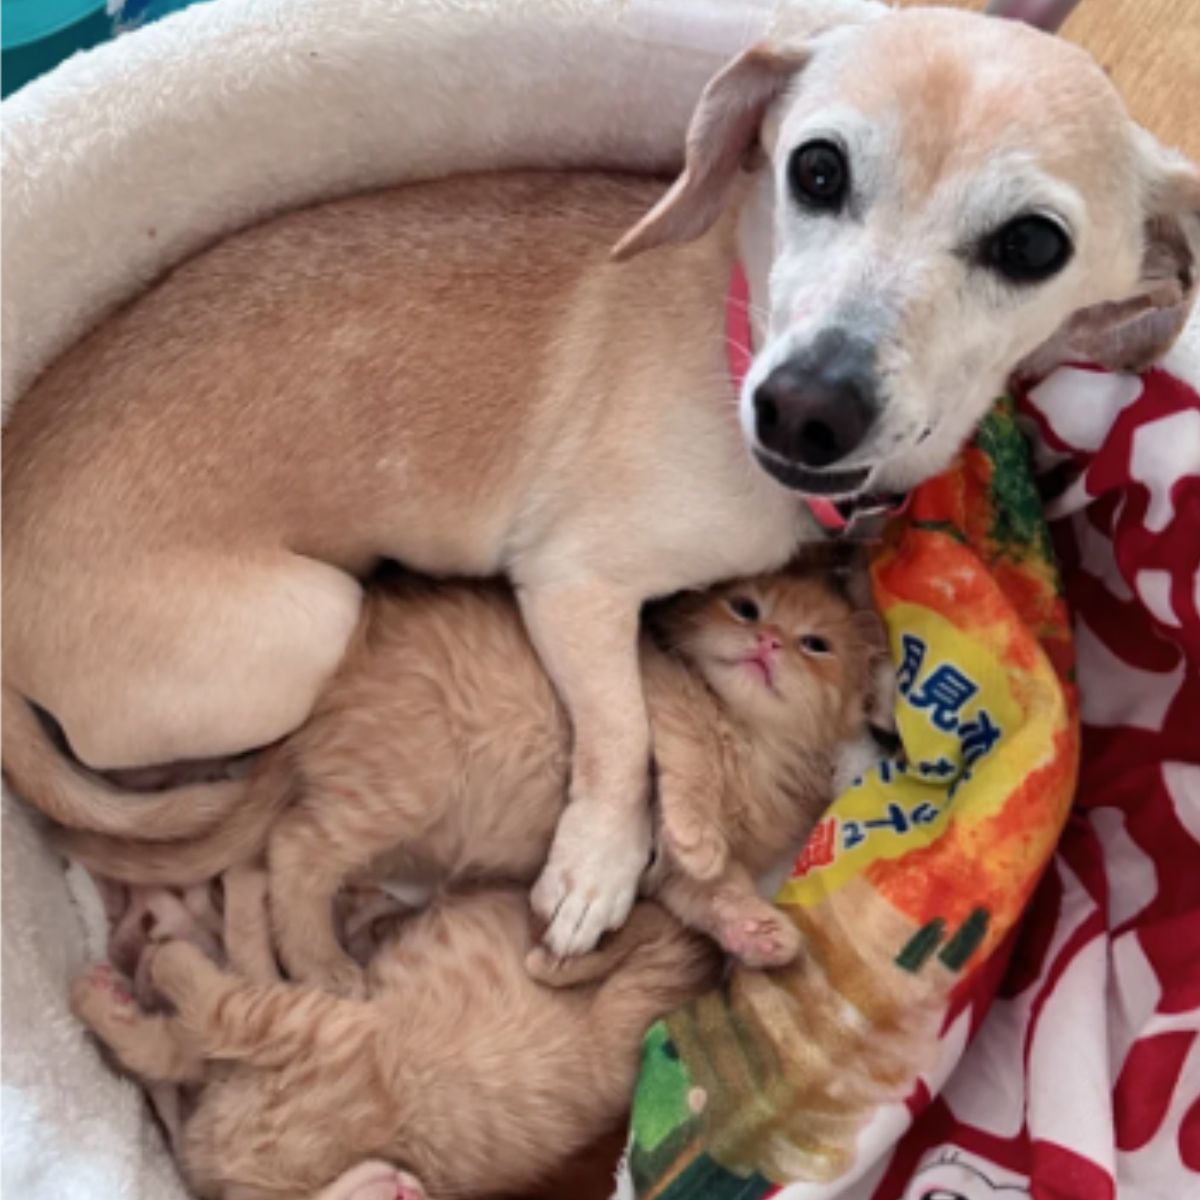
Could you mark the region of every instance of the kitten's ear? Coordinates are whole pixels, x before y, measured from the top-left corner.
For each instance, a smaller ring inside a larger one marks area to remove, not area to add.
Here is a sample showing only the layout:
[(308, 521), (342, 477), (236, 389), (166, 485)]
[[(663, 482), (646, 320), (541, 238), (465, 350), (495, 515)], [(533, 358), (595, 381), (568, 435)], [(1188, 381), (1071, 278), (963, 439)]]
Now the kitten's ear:
[(884, 623), (880, 615), (871, 608), (865, 607), (853, 614), (853, 626), (862, 638), (867, 650), (865, 661), (866, 678), (864, 682), (864, 709), (868, 724), (876, 729), (892, 733), (896, 731), (895, 707), (896, 693), (896, 674)]
[(652, 637), (661, 642), (668, 640), (672, 628), (691, 618), (705, 606), (711, 598), (710, 593), (694, 590), (685, 590), (645, 604), (642, 610), (642, 624)]
[(862, 544), (832, 540), (805, 547), (796, 558), (794, 566), (799, 573), (809, 576), (817, 574), (823, 578), (857, 610), (873, 610), (874, 600), (870, 581), (868, 556)]
[(827, 572), (837, 582), (842, 582), (851, 572), (865, 570), (868, 563), (867, 554), (860, 543), (833, 539), (807, 544), (800, 549), (790, 564), (790, 570), (802, 575), (810, 575), (816, 572)]
[(874, 607), (874, 596), (867, 556), (864, 551), (856, 560), (849, 562), (840, 569), (842, 584), (846, 597), (862, 615), (868, 616), (881, 632), (882, 626)]
[(867, 604), (853, 613), (851, 620), (852, 626), (862, 639), (872, 661), (882, 657), (890, 662), (890, 651), (883, 621), (880, 615)]

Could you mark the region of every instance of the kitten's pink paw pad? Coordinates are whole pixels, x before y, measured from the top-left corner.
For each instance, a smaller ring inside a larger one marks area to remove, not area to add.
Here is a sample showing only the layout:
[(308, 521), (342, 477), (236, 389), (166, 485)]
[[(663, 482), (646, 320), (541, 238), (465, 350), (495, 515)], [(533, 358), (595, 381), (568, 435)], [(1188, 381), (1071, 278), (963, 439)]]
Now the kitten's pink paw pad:
[(320, 1194), (319, 1200), (428, 1200), (427, 1194), (419, 1181), (413, 1176), (381, 1162), (368, 1161), (360, 1164), (347, 1172)]
[(725, 949), (749, 967), (766, 968), (783, 966), (794, 960), (800, 949), (800, 934), (783, 913), (768, 916), (731, 921), (723, 932), (722, 943)]
[(103, 994), (115, 1005), (125, 1008), (135, 1008), (135, 1001), (124, 979), (110, 963), (100, 963), (89, 968), (80, 979), (80, 986)]
[(131, 1025), (140, 1017), (140, 1011), (124, 979), (109, 963), (95, 965), (76, 978), (71, 988), (71, 1007), (76, 1016), (93, 1029), (113, 1028), (114, 1024)]

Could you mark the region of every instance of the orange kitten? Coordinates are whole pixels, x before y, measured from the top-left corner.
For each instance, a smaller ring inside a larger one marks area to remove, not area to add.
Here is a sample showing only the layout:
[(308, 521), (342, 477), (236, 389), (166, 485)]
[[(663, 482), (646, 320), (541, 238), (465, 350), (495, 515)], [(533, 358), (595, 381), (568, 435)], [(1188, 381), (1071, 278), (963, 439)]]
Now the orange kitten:
[[(259, 766), (240, 810), (216, 833), (190, 843), (144, 845), (85, 834), (69, 834), (66, 848), (102, 873), (138, 882), (187, 882), (257, 853), (275, 813), (289, 804), (268, 833), (272, 907), (281, 959), (291, 975), (351, 994), (362, 985), (360, 972), (333, 933), (332, 906), (336, 891), (352, 876), (436, 882), (531, 882), (543, 864), (566, 794), (571, 745), (569, 722), (530, 644), (511, 593), (501, 586), (432, 584), (407, 579), (371, 594), (358, 635), (307, 724)], [(756, 892), (755, 879), (794, 852), (832, 796), (832, 757), (840, 742), (862, 733), (873, 665), (883, 650), (877, 619), (848, 600), (827, 575), (811, 571), (772, 575), (678, 598), (653, 609), (640, 654), (658, 774), (659, 856), (645, 886), (686, 923), (702, 929), (751, 966), (789, 962), (799, 948), (794, 926)]]
[[(570, 987), (545, 988), (527, 973), (523, 962), (531, 947), (530, 914), (523, 890), (508, 889), (445, 898), (403, 924), (398, 938), (378, 951), (367, 971), (369, 999), (345, 999), (313, 986), (247, 979), (220, 969), (191, 942), (171, 941), (149, 950), (148, 975), (175, 1010), (172, 1016), (142, 1012), (111, 967), (95, 967), (75, 981), (72, 1006), (129, 1070), (151, 1085), (202, 1084), (194, 1110), (180, 1121), (173, 1139), (187, 1179), (200, 1196), (231, 1200), (448, 1200), (522, 1192), (543, 1180), (627, 1112), (644, 1032), (654, 1019), (716, 983), (720, 960), (710, 941), (686, 930), (656, 903), (638, 903), (625, 926), (591, 954), (572, 960)], [(254, 947), (236, 946), (234, 931), (227, 929), (229, 958), (256, 962)]]

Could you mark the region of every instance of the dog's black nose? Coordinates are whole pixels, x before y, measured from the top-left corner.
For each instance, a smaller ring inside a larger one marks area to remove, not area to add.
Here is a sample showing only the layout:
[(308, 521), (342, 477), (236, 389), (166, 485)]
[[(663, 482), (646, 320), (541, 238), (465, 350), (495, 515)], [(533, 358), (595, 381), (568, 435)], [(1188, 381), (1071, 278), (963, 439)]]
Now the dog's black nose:
[(872, 363), (874, 354), (870, 344), (832, 329), (819, 336), (810, 349), (775, 367), (754, 393), (757, 437), (762, 447), (786, 460), (809, 468), (822, 468), (841, 461), (861, 445), (877, 414), (878, 403)]

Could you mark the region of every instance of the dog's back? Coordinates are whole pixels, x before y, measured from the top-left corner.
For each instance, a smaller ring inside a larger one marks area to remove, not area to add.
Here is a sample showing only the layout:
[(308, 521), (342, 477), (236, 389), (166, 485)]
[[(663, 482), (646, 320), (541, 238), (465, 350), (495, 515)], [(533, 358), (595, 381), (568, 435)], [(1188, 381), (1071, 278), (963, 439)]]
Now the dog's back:
[(80, 760), (104, 768), (221, 755), (266, 744), (300, 723), (357, 621), (358, 591), (350, 577), (388, 555), (436, 573), (494, 574), (499, 568), (496, 546), (529, 482), (530, 456), (562, 431), (545, 406), (547, 361), (560, 350), (550, 332), (572, 304), (581, 276), (605, 262), (610, 245), (657, 191), (654, 181), (632, 177), (532, 174), (459, 178), (364, 195), (289, 214), (241, 233), (190, 260), (72, 349), (37, 382), (13, 414), (3, 441), (4, 672), (7, 684), (55, 715)]

